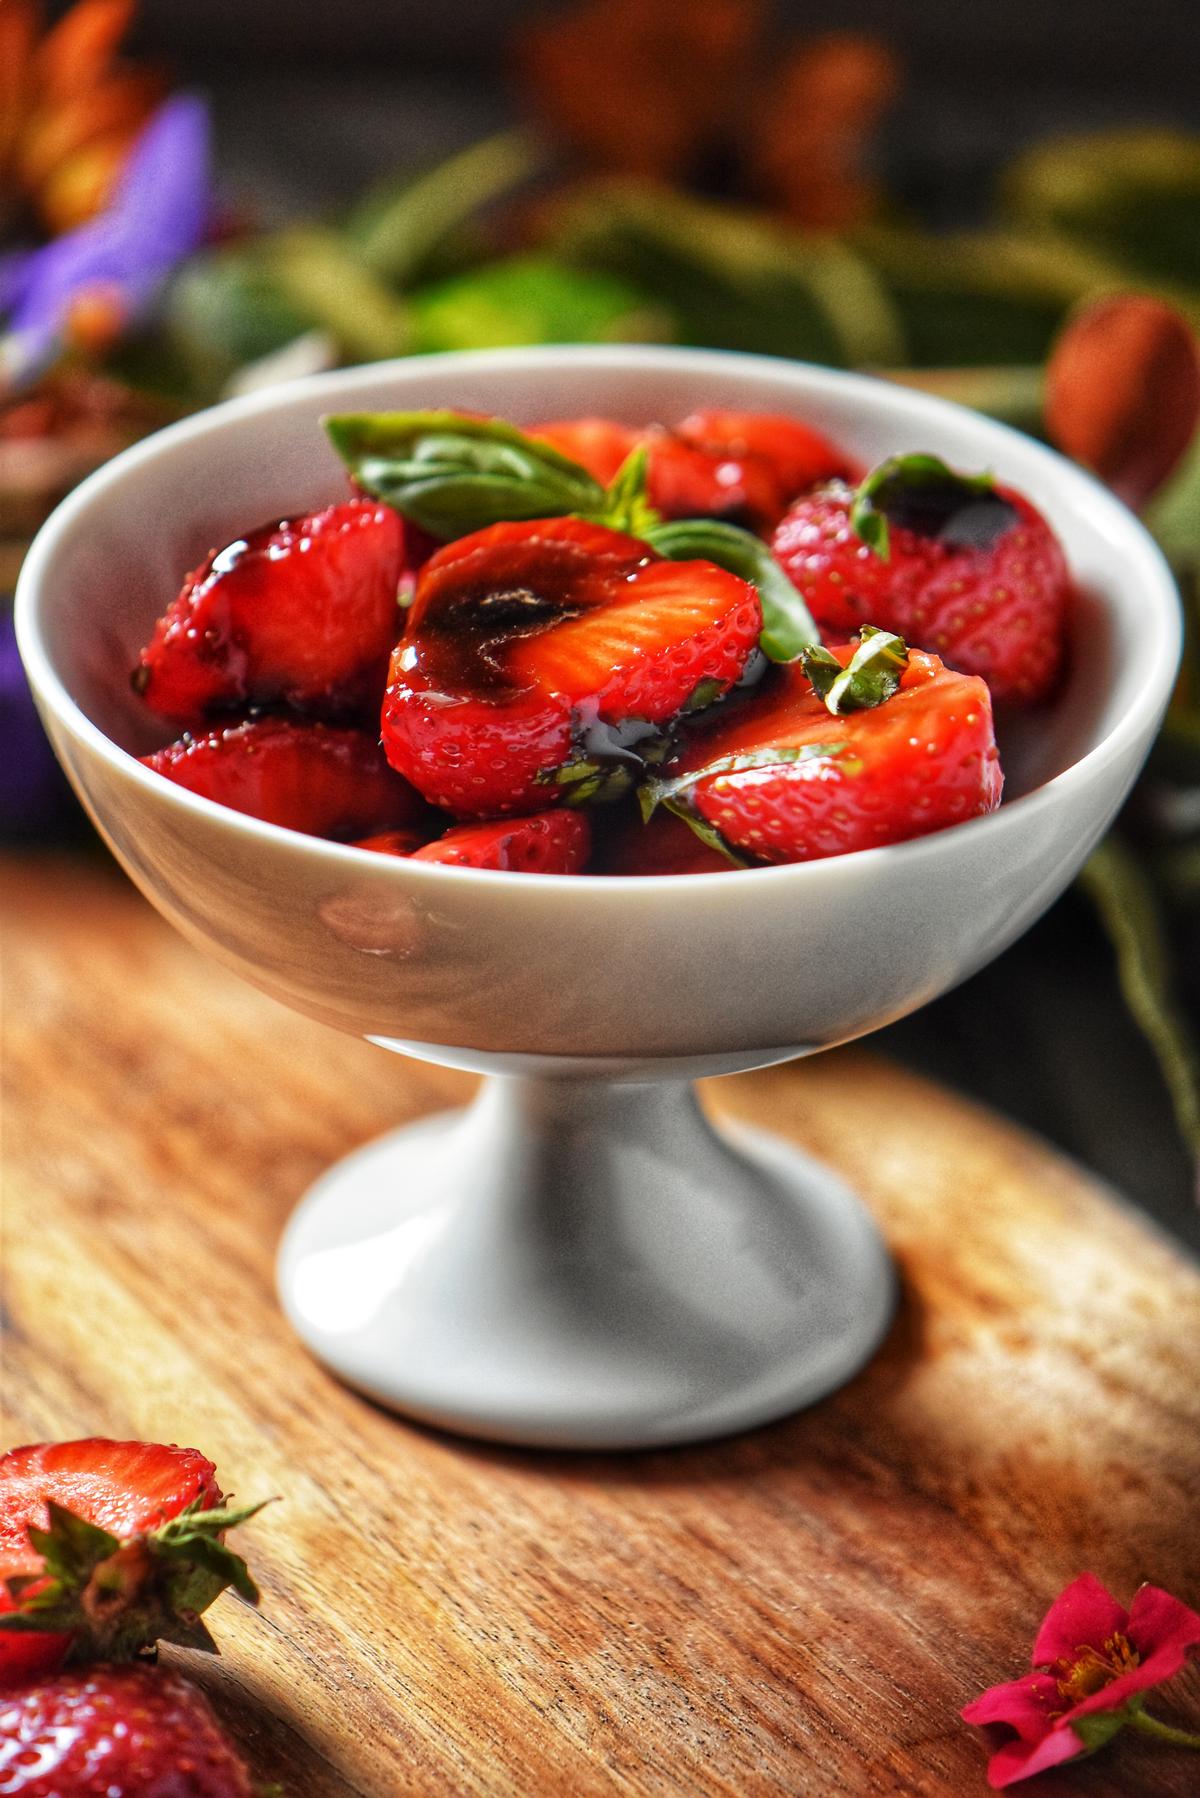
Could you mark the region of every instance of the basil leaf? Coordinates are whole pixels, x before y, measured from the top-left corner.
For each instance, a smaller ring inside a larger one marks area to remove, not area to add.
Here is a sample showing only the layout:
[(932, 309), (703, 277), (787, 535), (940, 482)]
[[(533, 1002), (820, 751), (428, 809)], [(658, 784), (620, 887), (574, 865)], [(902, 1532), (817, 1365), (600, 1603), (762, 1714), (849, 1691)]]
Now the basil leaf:
[[(811, 742), (795, 746), (767, 747), (742, 754), (723, 757), (696, 769), (673, 775), (667, 771), (649, 776), (639, 787), (638, 795), (643, 821), (648, 821), (658, 806), (687, 796), (700, 781), (719, 775), (809, 761), (820, 758), (844, 756), (850, 745), (846, 741), (831, 742)], [(845, 764), (845, 772), (858, 772), (857, 761)]]
[(860, 645), (846, 667), (826, 649), (818, 645), (805, 649), (800, 658), (805, 674), (830, 713), (835, 716), (879, 706), (895, 695), (908, 664), (908, 649), (899, 635), (866, 624), (860, 630)]
[(643, 533), (646, 541), (662, 555), (672, 560), (707, 559), (757, 587), (764, 621), (759, 643), (769, 659), (780, 664), (796, 660), (807, 646), (820, 643), (820, 633), (797, 589), (761, 540), (749, 532), (724, 522), (703, 519), (674, 521), (654, 525)]
[(961, 537), (963, 546), (983, 547), (1015, 522), (1016, 510), (995, 491), (992, 475), (967, 476), (953, 470), (937, 456), (918, 452), (890, 456), (871, 471), (856, 490), (849, 514), (849, 524), (859, 538), (885, 562), (890, 558), (890, 521), (921, 534), (955, 542)]
[(586, 471), (550, 445), (540, 443), (500, 419), (477, 419), (450, 411), (338, 414), (323, 421), (330, 440), (359, 486), (436, 536), (452, 539), (499, 522), (579, 513), (599, 518), (605, 505), (605, 491)]
[(662, 523), (660, 515), (650, 504), (647, 495), (649, 452), (646, 444), (638, 444), (630, 453), (617, 471), (605, 492), (603, 510), (598, 520), (610, 528), (650, 541), (650, 532)]

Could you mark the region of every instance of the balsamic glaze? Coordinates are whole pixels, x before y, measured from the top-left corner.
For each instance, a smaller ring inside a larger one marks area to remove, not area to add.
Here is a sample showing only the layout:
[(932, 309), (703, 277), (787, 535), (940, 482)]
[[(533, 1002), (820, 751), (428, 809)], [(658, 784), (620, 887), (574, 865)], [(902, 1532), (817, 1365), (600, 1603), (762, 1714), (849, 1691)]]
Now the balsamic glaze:
[(986, 550), (1017, 524), (1019, 516), (1016, 506), (995, 491), (972, 492), (954, 478), (942, 481), (896, 486), (877, 495), (875, 503), (892, 524), (956, 550)]

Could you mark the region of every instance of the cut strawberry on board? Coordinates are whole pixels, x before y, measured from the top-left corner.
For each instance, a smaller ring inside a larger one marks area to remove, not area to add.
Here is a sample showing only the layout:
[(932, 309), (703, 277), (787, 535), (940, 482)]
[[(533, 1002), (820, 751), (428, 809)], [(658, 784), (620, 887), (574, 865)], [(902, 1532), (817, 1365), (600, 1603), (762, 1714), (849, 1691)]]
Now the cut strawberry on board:
[(1063, 551), (1048, 523), (1026, 498), (984, 476), (960, 476), (933, 456), (895, 456), (875, 469), (856, 491), (834, 482), (796, 503), (781, 522), (772, 542), (773, 553), (819, 625), (830, 635), (849, 634), (867, 619), (940, 656), (950, 667), (985, 678), (995, 700), (1029, 704), (1048, 696), (1056, 685), (1063, 659), (1071, 583)]
[(364, 498), (263, 527), (215, 552), (194, 572), (159, 623), (134, 672), (134, 684), (151, 710), (184, 723), (196, 724), (216, 710), (283, 702), (317, 714), (345, 717), (377, 695), (388, 656), (402, 627), (396, 596), (404, 562), (404, 526), (392, 508)]
[(223, 1532), (259, 1509), (226, 1510), (212, 1463), (193, 1449), (139, 1442), (86, 1439), (17, 1448), (0, 1457), (0, 1684), (7, 1685), (55, 1670), (66, 1657), (121, 1659), (144, 1650), (160, 1638), (202, 1647), (211, 1645), (199, 1615), (228, 1584), (253, 1601), (258, 1596), (243, 1561), (222, 1543)]
[[(782, 863), (816, 859), (914, 838), (995, 809), (1001, 798), (1002, 778), (987, 687), (981, 679), (951, 672), (934, 656), (905, 649), (894, 636), (879, 631), (863, 642), (805, 658), (814, 678), (798, 663), (776, 671), (767, 686), (728, 717), (697, 733), (683, 754), (651, 776), (642, 791), (646, 813), (665, 803), (706, 841), (746, 860)], [(892, 673), (880, 681), (871, 665), (873, 637), (891, 654)], [(858, 687), (838, 693), (843, 674)]]
[(562, 799), (578, 803), (626, 790), (648, 760), (663, 753), (667, 731), (681, 714), (713, 703), (742, 677), (756, 651), (763, 612), (754, 587), (709, 561), (665, 561), (637, 538), (574, 518), (498, 524), (449, 544), (426, 564), (418, 582), (405, 636), (395, 652), (383, 707), (383, 743), (390, 763), (430, 800), (464, 817), (541, 810)]
[(204, 1694), (174, 1671), (142, 1665), (77, 1668), (0, 1697), (0, 1790), (14, 1798), (255, 1798), (257, 1788), (243, 1759), (224, 1733)]
[(260, 820), (318, 836), (349, 840), (385, 829), (423, 827), (427, 809), (412, 787), (389, 767), (375, 737), (364, 731), (267, 716), (188, 737), (142, 758), (144, 765), (193, 792)]
[(501, 820), (455, 826), (433, 841), (422, 845), (400, 831), (361, 840), (356, 846), (409, 859), (470, 868), (548, 874), (574, 874), (584, 871), (590, 849), (590, 829), (586, 817), (577, 810), (559, 810)]

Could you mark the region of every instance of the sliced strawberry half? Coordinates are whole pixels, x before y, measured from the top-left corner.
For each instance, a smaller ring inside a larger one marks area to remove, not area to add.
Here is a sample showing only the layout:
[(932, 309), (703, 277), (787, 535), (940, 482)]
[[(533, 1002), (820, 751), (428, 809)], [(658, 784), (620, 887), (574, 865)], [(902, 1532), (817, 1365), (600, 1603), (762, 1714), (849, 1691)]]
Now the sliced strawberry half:
[(54, 1671), (70, 1653), (77, 1658), (122, 1658), (147, 1648), (160, 1638), (210, 1646), (198, 1614), (230, 1583), (250, 1598), (257, 1597), (243, 1562), (222, 1544), (224, 1531), (257, 1510), (224, 1510), (213, 1464), (194, 1449), (140, 1442), (85, 1439), (15, 1448), (0, 1458), (0, 1683), (10, 1684)]
[(777, 484), (781, 507), (819, 484), (838, 478), (850, 479), (857, 473), (856, 466), (841, 448), (811, 427), (786, 415), (703, 410), (692, 413), (677, 426), (677, 435), (711, 452), (733, 459), (751, 457), (771, 470)]
[(622, 817), (604, 837), (598, 859), (598, 872), (616, 876), (651, 876), (734, 871), (737, 864), (725, 853), (699, 837), (687, 823), (664, 806), (646, 821), (641, 820), (636, 807)]
[(134, 686), (154, 712), (194, 725), (215, 710), (283, 702), (314, 713), (345, 717), (379, 692), (388, 656), (402, 627), (396, 596), (404, 562), (404, 530), (398, 515), (387, 506), (363, 498), (263, 527), (213, 553), (192, 575), (159, 623), (134, 672)]
[[(994, 809), (1000, 802), (1002, 779), (988, 690), (983, 680), (951, 672), (936, 657), (912, 650), (894, 696), (868, 709), (832, 716), (799, 665), (786, 666), (729, 718), (698, 734), (685, 752), (651, 779), (647, 801), (667, 804), (710, 841), (718, 841), (750, 861), (782, 863), (809, 860), (888, 844), (923, 835)], [(859, 646), (849, 644), (830, 653), (845, 667)]]
[(837, 638), (869, 620), (942, 657), (949, 666), (986, 678), (995, 700), (1026, 705), (1047, 697), (1055, 687), (1064, 657), (1072, 585), (1063, 551), (1047, 521), (1024, 496), (985, 477), (961, 476), (930, 456), (907, 456), (879, 465), (857, 491), (835, 481), (794, 504), (775, 532), (771, 549), (820, 626)]
[(195, 793), (263, 821), (322, 837), (349, 839), (388, 828), (422, 827), (427, 809), (413, 788), (389, 766), (375, 738), (364, 731), (267, 716), (184, 738), (141, 759), (147, 767)]
[(577, 810), (557, 810), (502, 820), (455, 826), (430, 843), (414, 843), (411, 833), (393, 832), (361, 840), (358, 847), (411, 859), (479, 869), (550, 874), (576, 874), (586, 866), (590, 845), (590, 830), (586, 817)]
[(389, 761), (431, 801), (463, 816), (493, 816), (542, 809), (559, 799), (581, 802), (626, 789), (649, 757), (663, 754), (664, 734), (680, 713), (712, 703), (740, 679), (756, 651), (763, 615), (755, 588), (707, 561), (668, 562), (635, 538), (568, 517), (494, 526), (448, 545), (427, 563), (420, 577), (405, 636), (394, 654), (383, 707), (383, 742)]
[(639, 433), (631, 428), (601, 417), (587, 416), (576, 419), (556, 420), (530, 427), (527, 435), (547, 442), (585, 469), (601, 486), (607, 487), (639, 441)]

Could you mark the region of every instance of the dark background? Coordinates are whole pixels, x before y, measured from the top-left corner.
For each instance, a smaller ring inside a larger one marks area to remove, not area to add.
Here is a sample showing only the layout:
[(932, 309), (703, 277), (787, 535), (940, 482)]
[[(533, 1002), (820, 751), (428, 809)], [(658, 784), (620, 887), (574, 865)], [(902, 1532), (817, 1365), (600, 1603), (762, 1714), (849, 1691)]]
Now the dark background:
[[(206, 90), (213, 104), (223, 187), (264, 222), (339, 204), (400, 164), (434, 159), (511, 119), (516, 109), (504, 46), (513, 28), (543, 10), (511, 0), (466, 0), (439, 6), (360, 0), (351, 8), (301, 0), (143, 0), (138, 46), (167, 55), (179, 77)], [(864, 29), (885, 39), (902, 54), (907, 84), (880, 147), (891, 186), (935, 220), (957, 221), (983, 211), (996, 166), (1020, 145), (1053, 132), (1131, 123), (1200, 124), (1200, 9), (1195, 0), (1141, 0), (1138, 5), (1096, 5), (1093, 0), (1004, 0), (989, 6), (927, 0), (901, 7), (888, 0), (852, 0), (839, 6), (779, 5), (769, 15), (778, 34)], [(1011, 951), (966, 985), (873, 1039), (877, 1047), (999, 1108), (1075, 1155), (1199, 1249), (1200, 1223), (1189, 1168), (1155, 1064), (1120, 1002), (1109, 947), (1085, 902), (1072, 893)]]

